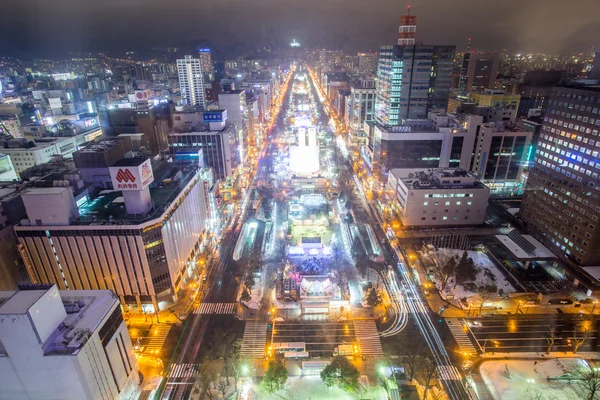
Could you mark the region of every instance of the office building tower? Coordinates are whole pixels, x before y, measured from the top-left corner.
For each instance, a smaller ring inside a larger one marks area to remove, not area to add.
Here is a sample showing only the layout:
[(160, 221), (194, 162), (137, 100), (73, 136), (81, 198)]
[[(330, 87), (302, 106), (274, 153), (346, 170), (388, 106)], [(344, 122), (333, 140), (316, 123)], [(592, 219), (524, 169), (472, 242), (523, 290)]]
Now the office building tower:
[(57, 285), (41, 286), (26, 290), (0, 292), (0, 369), (0, 399), (57, 399), (74, 400), (85, 399), (96, 400), (137, 398), (139, 394), (140, 374), (131, 339), (124, 321), (118, 298), (109, 290), (58, 290)]
[(362, 78), (351, 85), (349, 98), (346, 115), (347, 122), (353, 142), (358, 145), (360, 140), (359, 136), (362, 128), (365, 121), (369, 121), (374, 119), (375, 101), (376, 92), (374, 79)]
[(468, 52), (463, 54), (461, 66), (460, 89), (463, 91), (481, 91), (485, 89), (491, 89), (495, 87), (495, 81), (497, 76), (500, 63), (500, 55), (497, 53), (470, 53)]
[(205, 108), (206, 104), (204, 89), (204, 78), (203, 71), (200, 59), (194, 57), (187, 54), (184, 59), (177, 59), (177, 67), (180, 87), (181, 99), (182, 104), (197, 105)]
[(245, 161), (248, 149), (247, 120), (248, 119), (246, 93), (245, 90), (231, 90), (219, 92), (219, 108), (222, 110), (227, 110), (226, 118), (231, 124), (235, 125), (240, 135), (237, 139), (239, 146), (240, 162), (241, 160), (242, 165)]
[[(108, 166), (113, 192), (89, 191), (87, 186), (69, 187), (37, 187), (29, 189), (21, 194), (27, 215), (15, 229), (31, 283), (55, 284), (62, 290), (112, 290), (124, 304), (146, 310), (158, 310), (163, 301), (170, 302), (177, 300), (177, 293), (188, 278), (188, 268), (208, 239), (209, 231), (215, 227), (212, 175), (210, 170), (200, 168), (192, 163), (174, 164), (161, 160), (152, 164), (149, 158), (125, 158)], [(160, 179), (154, 184), (154, 175)]]
[(600, 88), (596, 86), (555, 86), (552, 90), (543, 121), (534, 165), (531, 169), (521, 210), (521, 214), (532, 234), (561, 258), (583, 267), (600, 265), (600, 230), (594, 228), (599, 225), (600, 211), (600, 165), (598, 161), (600, 145), (599, 133), (600, 127)]
[(204, 111), (203, 116), (204, 125), (188, 125), (185, 130), (172, 132), (168, 137), (170, 154), (177, 160), (193, 160), (199, 162), (203, 166), (212, 168), (216, 180), (224, 180), (234, 175), (240, 163), (240, 152), (239, 139), (242, 130), (235, 125), (228, 122), (228, 112), (224, 110)]
[(408, 14), (402, 17), (399, 32), (398, 45), (386, 45), (379, 48), (377, 71), (377, 92), (375, 114), (377, 122), (383, 125), (392, 126), (401, 124), (404, 119), (425, 119), (429, 110), (446, 104), (451, 84), (451, 61), (454, 55), (455, 46), (415, 45), (416, 17), (410, 15), (410, 8)]
[(212, 61), (211, 50), (207, 48), (200, 48), (199, 51), (199, 56), (202, 69), (204, 74), (205, 82), (212, 82), (215, 78), (215, 73), (214, 66)]
[(429, 86), (428, 99), (428, 110), (446, 110), (451, 87), (452, 87), (452, 76), (454, 68), (454, 60), (456, 48), (454, 45), (441, 45), (437, 46), (433, 46), (432, 63)]

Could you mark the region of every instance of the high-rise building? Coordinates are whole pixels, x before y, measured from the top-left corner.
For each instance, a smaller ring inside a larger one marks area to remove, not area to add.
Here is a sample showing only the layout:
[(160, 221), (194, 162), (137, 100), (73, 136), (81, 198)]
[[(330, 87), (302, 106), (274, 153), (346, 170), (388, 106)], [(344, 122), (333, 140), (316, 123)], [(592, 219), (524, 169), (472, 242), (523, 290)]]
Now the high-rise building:
[(410, 15), (410, 7), (408, 13), (402, 17), (399, 32), (398, 45), (392, 45), (380, 46), (378, 55), (377, 76), (377, 92), (375, 114), (377, 122), (383, 125), (392, 126), (401, 124), (404, 119), (426, 119), (429, 109), (443, 107), (446, 103), (451, 84), (452, 67), (451, 63), (454, 56), (455, 46), (438, 46), (415, 44), (416, 22), (416, 17)]
[(460, 88), (463, 91), (469, 91), (473, 90), (478, 91), (494, 88), (500, 62), (500, 55), (497, 53), (471, 53), (464, 53), (461, 67)]
[(600, 165), (598, 161), (600, 144), (599, 134), (600, 126), (600, 86), (554, 86), (546, 110), (539, 139), (534, 165), (531, 169), (521, 210), (521, 214), (532, 234), (562, 259), (571, 261), (583, 267), (600, 265), (600, 230), (595, 229), (600, 217)]
[(5, 291), (0, 293), (0, 366), (0, 399), (62, 399), (69, 400), (88, 399), (93, 400), (138, 398), (141, 381), (139, 370), (132, 343), (122, 313), (118, 298), (110, 290), (58, 290), (57, 285), (47, 286), (40, 285), (35, 290)]
[(199, 56), (202, 69), (204, 75), (205, 81), (212, 82), (215, 78), (215, 73), (214, 66), (212, 61), (211, 50), (208, 48), (200, 48), (199, 51)]
[(237, 130), (240, 134), (240, 136), (237, 140), (240, 148), (240, 160), (242, 164), (245, 162), (248, 147), (247, 124), (248, 115), (247, 114), (247, 107), (246, 94), (245, 90), (230, 90), (219, 93), (219, 108), (223, 110), (227, 110), (227, 120), (236, 126)]
[(370, 120), (374, 120), (375, 100), (376, 93), (373, 79), (361, 78), (359, 81), (352, 84), (350, 90), (350, 96), (347, 108), (346, 117), (353, 140), (357, 139), (355, 136), (361, 131), (364, 122)]
[(179, 82), (180, 86), (181, 100), (183, 104), (206, 106), (206, 103), (204, 89), (204, 79), (202, 65), (200, 59), (194, 58), (190, 55), (186, 55), (184, 59), (178, 59), (177, 63)]
[(199, 161), (201, 165), (212, 168), (215, 178), (223, 180), (234, 175), (240, 163), (240, 151), (239, 140), (242, 130), (235, 125), (228, 122), (227, 110), (213, 110), (202, 113), (204, 124), (188, 124), (185, 129), (171, 133), (168, 138), (170, 154), (177, 160), (190, 160)]

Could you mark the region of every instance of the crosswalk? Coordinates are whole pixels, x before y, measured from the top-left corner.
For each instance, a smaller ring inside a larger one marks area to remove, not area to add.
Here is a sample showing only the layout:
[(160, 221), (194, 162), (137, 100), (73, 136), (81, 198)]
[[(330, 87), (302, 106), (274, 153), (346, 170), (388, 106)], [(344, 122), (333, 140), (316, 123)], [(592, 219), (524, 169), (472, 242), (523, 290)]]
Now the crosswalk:
[(266, 341), (267, 337), (267, 323), (251, 320), (246, 322), (240, 354), (242, 357), (253, 358), (264, 358), (265, 354)]
[(177, 364), (171, 364), (168, 375), (168, 378), (191, 378), (197, 375), (200, 368), (200, 364), (185, 363), (181, 364)]
[(353, 321), (354, 329), (359, 346), (361, 355), (370, 356), (383, 356), (383, 351), (379, 334), (376, 326), (374, 320), (357, 320)]
[(455, 318), (445, 318), (446, 322), (458, 345), (460, 352), (472, 354), (477, 354), (477, 351), (472, 342), (468, 336), (466, 332), (465, 323), (463, 319)]
[(164, 324), (159, 324), (152, 326), (148, 333), (149, 337), (149, 341), (145, 346), (144, 352), (148, 354), (158, 354), (162, 349), (165, 341), (168, 335), (172, 325)]
[(237, 303), (202, 303), (192, 312), (195, 314), (235, 314), (237, 310)]
[(445, 365), (446, 366), (438, 366), (438, 373), (440, 377), (444, 380), (460, 380), (462, 379), (459, 372), (457, 368), (453, 366), (449, 366)]

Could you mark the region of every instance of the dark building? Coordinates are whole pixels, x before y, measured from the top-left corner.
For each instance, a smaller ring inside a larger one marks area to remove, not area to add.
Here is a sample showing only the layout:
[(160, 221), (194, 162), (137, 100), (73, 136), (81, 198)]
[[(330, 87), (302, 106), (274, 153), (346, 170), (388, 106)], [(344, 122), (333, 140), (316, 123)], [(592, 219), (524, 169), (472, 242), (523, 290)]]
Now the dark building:
[(519, 87), (517, 94), (521, 95), (517, 116), (520, 117), (527, 117), (530, 109), (545, 109), (546, 102), (553, 85), (557, 84), (561, 81), (563, 72), (554, 70), (536, 70), (532, 71), (528, 71), (525, 75), (523, 82)]
[(486, 89), (494, 88), (500, 62), (500, 57), (498, 53), (464, 53), (461, 68), (460, 89), (463, 91), (480, 91)]
[(552, 90), (547, 106), (538, 143), (534, 166), (531, 169), (521, 210), (521, 214), (531, 233), (547, 246), (558, 256), (574, 265), (583, 267), (600, 265), (600, 229), (596, 229), (600, 215), (600, 164), (599, 160), (600, 142), (599, 134), (600, 126), (600, 86), (556, 86)]

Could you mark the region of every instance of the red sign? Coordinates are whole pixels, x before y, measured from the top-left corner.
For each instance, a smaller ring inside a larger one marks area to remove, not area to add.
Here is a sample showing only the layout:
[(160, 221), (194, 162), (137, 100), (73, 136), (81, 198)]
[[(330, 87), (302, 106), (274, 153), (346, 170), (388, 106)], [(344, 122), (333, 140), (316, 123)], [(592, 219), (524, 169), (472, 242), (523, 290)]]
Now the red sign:
[(125, 170), (121, 169), (119, 169), (117, 175), (116, 174), (116, 179), (119, 183), (126, 182), (135, 182), (136, 178), (135, 177), (130, 170), (126, 169)]

